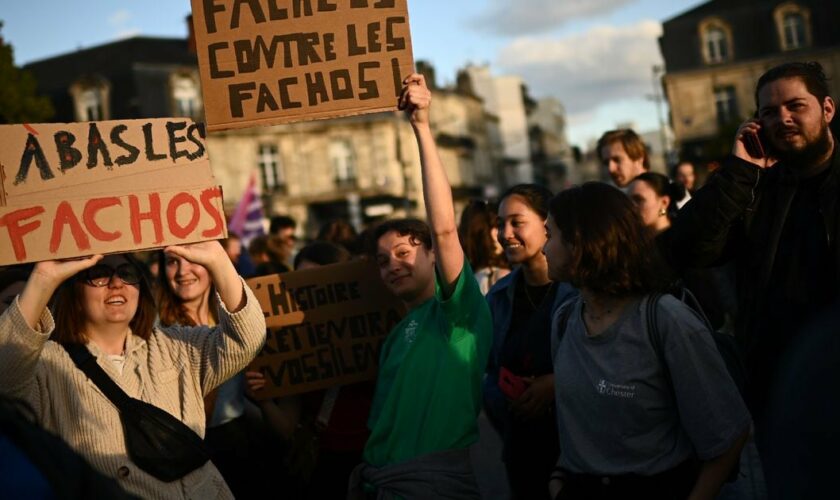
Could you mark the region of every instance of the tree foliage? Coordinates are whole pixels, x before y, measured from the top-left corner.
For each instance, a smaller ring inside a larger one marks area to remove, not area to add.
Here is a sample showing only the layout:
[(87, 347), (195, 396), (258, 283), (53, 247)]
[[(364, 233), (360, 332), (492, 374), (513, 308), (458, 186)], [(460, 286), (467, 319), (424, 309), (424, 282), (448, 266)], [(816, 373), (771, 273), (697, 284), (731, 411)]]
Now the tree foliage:
[[(13, 47), (4, 41), (0, 33), (0, 123), (34, 123), (48, 121), (54, 115), (54, 110), (49, 98), (36, 95), (37, 86), (34, 77), (28, 72), (14, 66)], [(0, 22), (0, 29), (2, 29), (2, 22)]]

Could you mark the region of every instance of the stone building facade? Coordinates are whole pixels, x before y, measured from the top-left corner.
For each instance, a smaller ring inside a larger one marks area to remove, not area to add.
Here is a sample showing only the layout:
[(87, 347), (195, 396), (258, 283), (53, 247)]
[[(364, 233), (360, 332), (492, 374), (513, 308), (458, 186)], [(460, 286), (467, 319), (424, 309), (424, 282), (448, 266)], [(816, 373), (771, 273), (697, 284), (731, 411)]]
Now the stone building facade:
[(670, 107), (671, 124), (682, 158), (703, 162), (718, 159), (729, 150), (737, 125), (755, 112), (754, 91), (757, 80), (767, 69), (787, 61), (818, 61), (824, 66), (834, 97), (840, 96), (840, 30), (837, 25), (840, 18), (840, 3), (835, 0), (712, 0), (664, 22), (660, 46), (666, 68), (663, 83)]

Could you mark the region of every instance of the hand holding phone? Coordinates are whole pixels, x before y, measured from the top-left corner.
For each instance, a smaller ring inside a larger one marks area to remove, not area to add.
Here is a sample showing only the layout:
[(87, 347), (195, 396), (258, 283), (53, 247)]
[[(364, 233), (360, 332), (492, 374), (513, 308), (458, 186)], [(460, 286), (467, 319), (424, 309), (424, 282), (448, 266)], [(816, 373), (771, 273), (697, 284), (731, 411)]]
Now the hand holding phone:
[(501, 367), (499, 375), (498, 385), (503, 394), (511, 400), (518, 400), (527, 388), (526, 382), (520, 377), (514, 374), (505, 367)]
[(760, 128), (757, 132), (745, 132), (743, 136), (744, 140), (744, 144), (747, 152), (751, 157), (758, 159), (764, 158), (767, 156), (763, 144), (763, 135)]

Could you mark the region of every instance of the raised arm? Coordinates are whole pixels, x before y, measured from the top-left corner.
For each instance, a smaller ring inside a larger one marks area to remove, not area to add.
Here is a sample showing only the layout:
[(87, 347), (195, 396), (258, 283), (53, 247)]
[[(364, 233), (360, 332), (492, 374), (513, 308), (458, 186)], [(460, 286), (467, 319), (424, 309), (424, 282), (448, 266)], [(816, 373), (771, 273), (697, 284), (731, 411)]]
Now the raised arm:
[(169, 254), (178, 256), (196, 264), (203, 265), (209, 272), (222, 303), (219, 326), (213, 327), (185, 327), (189, 332), (186, 336), (192, 346), (191, 354), (205, 395), (246, 366), (255, 356), (265, 340), (265, 320), (255, 298), (250, 290), (246, 292), (244, 283), (237, 273), (222, 246), (216, 241), (211, 241), (187, 245), (168, 247), (163, 251)]
[(400, 101), (400, 108), (407, 110), (419, 146), (426, 214), (431, 228), (433, 248), (435, 252), (436, 265), (438, 273), (446, 285), (446, 296), (450, 292), (461, 272), (464, 262), (464, 256), (458, 236), (451, 188), (438, 152), (430, 126), (429, 111), (431, 103), (431, 93), (427, 87), (424, 76), (419, 74), (411, 74), (404, 82), (405, 86)]
[(62, 283), (77, 273), (94, 265), (102, 259), (103, 255), (95, 255), (84, 259), (61, 261), (46, 261), (37, 263), (32, 272), (19, 298), (19, 305), (22, 316), (30, 328), (37, 329), (41, 316), (53, 294)]
[(221, 244), (216, 240), (192, 244), (177, 246), (171, 246), (164, 249), (165, 253), (178, 256), (196, 264), (203, 265), (208, 271), (219, 295), (228, 311), (235, 313), (242, 309), (245, 303), (245, 296), (242, 283), (239, 276)]

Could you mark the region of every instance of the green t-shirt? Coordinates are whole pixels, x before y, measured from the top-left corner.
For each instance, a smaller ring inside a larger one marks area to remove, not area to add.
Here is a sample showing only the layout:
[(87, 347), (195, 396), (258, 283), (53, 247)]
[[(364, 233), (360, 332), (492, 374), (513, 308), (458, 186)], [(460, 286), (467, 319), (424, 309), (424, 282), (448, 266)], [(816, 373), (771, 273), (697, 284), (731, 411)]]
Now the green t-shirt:
[(467, 260), (449, 298), (444, 300), (437, 276), (435, 296), (409, 312), (391, 331), (382, 348), (377, 384), (368, 424), (371, 433), (364, 451), (364, 458), (367, 463), (377, 466), (394, 464), (431, 452), (468, 447), (478, 439), (476, 419), (481, 407), (481, 383), (492, 341), (491, 314)]

